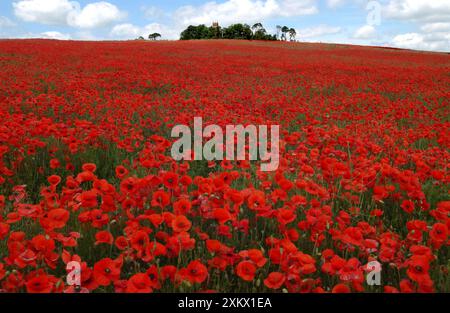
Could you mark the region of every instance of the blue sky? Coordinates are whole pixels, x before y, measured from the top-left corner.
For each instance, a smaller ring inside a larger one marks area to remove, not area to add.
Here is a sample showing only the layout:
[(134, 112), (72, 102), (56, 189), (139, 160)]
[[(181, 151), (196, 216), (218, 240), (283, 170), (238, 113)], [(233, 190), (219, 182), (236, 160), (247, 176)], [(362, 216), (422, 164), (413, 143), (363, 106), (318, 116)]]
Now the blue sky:
[(106, 1), (86, 0), (0, 0), (0, 38), (44, 38), (86, 40), (125, 40), (147, 35), (153, 32), (161, 33), (164, 39), (178, 39), (180, 33), (187, 25), (203, 23), (209, 25), (214, 19), (224, 26), (238, 22), (256, 23), (261, 21), (270, 33), (276, 33), (276, 25), (286, 25), (297, 30), (298, 40), (312, 42), (330, 42), (369, 45), (378, 45), (436, 51), (450, 51), (450, 0), (246, 0), (168, 0), (162, 1), (140, 0), (110, 0)]

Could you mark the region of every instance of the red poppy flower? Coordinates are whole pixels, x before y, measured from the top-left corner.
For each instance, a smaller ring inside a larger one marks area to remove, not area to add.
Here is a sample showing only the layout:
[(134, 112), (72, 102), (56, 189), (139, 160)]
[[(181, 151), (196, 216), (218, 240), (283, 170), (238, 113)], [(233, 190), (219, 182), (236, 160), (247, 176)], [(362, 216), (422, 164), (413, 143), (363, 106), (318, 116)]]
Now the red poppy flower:
[(147, 274), (143, 273), (139, 273), (134, 275), (128, 280), (127, 285), (126, 292), (129, 293), (151, 293), (153, 290), (151, 286), (151, 281)]
[(95, 245), (102, 244), (102, 243), (111, 245), (114, 241), (114, 239), (111, 233), (107, 231), (98, 231), (95, 236), (96, 240)]
[(92, 172), (92, 173), (95, 172), (97, 167), (96, 164), (92, 163), (86, 163), (82, 165), (82, 169), (83, 171)]
[(259, 267), (263, 267), (266, 264), (267, 260), (264, 256), (261, 250), (257, 249), (251, 249), (247, 250), (244, 250), (239, 253), (239, 254), (241, 257), (250, 259), (253, 263)]
[(264, 281), (265, 286), (271, 289), (278, 289), (284, 284), (285, 280), (285, 276), (283, 273), (277, 272), (271, 272), (268, 276)]
[(181, 199), (173, 203), (174, 212), (175, 214), (180, 215), (184, 215), (188, 213), (191, 209), (192, 205), (190, 201), (186, 199)]
[[(109, 218), (107, 214), (103, 213), (104, 212), (98, 209), (94, 209), (96, 210), (89, 211), (87, 212), (90, 220), (94, 228), (101, 228), (107, 224), (109, 220)], [(81, 215), (80, 213), (79, 218)]]
[(54, 158), (50, 160), (50, 168), (52, 169), (56, 169), (60, 167), (61, 165), (60, 161), (58, 159)]
[(84, 171), (84, 172), (79, 173), (76, 178), (76, 180), (80, 183), (89, 182), (94, 180), (95, 178), (95, 174), (94, 176), (93, 172), (88, 171)]
[(172, 220), (172, 221), (171, 225), (174, 231), (175, 232), (179, 233), (188, 231), (191, 227), (192, 223), (183, 215), (181, 215), (176, 217)]
[(178, 185), (178, 176), (176, 173), (172, 172), (166, 172), (162, 177), (163, 184), (168, 188), (171, 189), (175, 189)]
[(9, 234), (10, 226), (9, 224), (4, 223), (0, 222), (0, 240), (1, 240), (5, 239), (8, 234)]
[(121, 179), (125, 178), (128, 174), (129, 172), (124, 166), (120, 165), (116, 167), (115, 172), (116, 176), (120, 179)]
[(208, 271), (206, 267), (200, 261), (196, 260), (190, 262), (186, 268), (184, 273), (187, 280), (188, 280), (192, 283), (201, 283), (205, 281), (208, 276)]
[(149, 238), (148, 233), (142, 230), (139, 230), (132, 235), (130, 239), (130, 243), (131, 247), (137, 251), (139, 256), (141, 256), (149, 242)]
[(177, 270), (177, 269), (175, 266), (171, 265), (166, 265), (161, 268), (161, 280), (165, 280), (168, 279), (173, 282), (174, 281)]
[(401, 207), (404, 211), (408, 213), (412, 213), (414, 210), (414, 206), (415, 208), (414, 202), (413, 202), (410, 200), (404, 200), (401, 205)]
[(150, 281), (150, 286), (155, 289), (160, 289), (161, 287), (161, 285), (159, 279), (159, 271), (157, 266), (156, 265), (152, 265), (147, 269), (146, 274), (149, 277)]
[(134, 177), (129, 177), (121, 181), (120, 186), (120, 191), (124, 194), (132, 194), (137, 190), (138, 186), (139, 180)]
[(58, 185), (61, 181), (61, 177), (57, 175), (52, 175), (47, 178), (47, 179), (50, 184), (54, 186)]
[(164, 222), (163, 217), (161, 214), (152, 214), (148, 216), (147, 215), (147, 219), (152, 223), (154, 227), (158, 227)]
[(255, 209), (259, 207), (264, 206), (266, 202), (265, 201), (265, 195), (262, 191), (256, 190), (249, 195), (249, 196), (247, 200), (248, 205), (250, 209)]
[(115, 242), (115, 246), (120, 250), (124, 250), (128, 247), (128, 243), (127, 239), (123, 236), (120, 236), (116, 238)]
[(168, 193), (164, 191), (160, 190), (153, 193), (151, 204), (155, 207), (159, 207), (163, 208), (170, 204), (170, 197)]
[(215, 209), (213, 215), (216, 220), (221, 224), (223, 224), (232, 219), (232, 217), (230, 213), (227, 209), (221, 208), (217, 208), (219, 209)]
[(246, 281), (253, 281), (256, 271), (256, 267), (253, 262), (247, 261), (242, 261), (237, 265), (236, 270), (236, 274), (241, 278)]
[(293, 211), (293, 210), (286, 208), (282, 208), (278, 210), (277, 214), (277, 218), (280, 223), (280, 224), (285, 225), (294, 221), (296, 217), (296, 215)]
[(120, 260), (113, 260), (109, 258), (105, 258), (95, 263), (93, 271), (93, 275), (98, 285), (103, 286), (108, 286), (113, 282), (119, 279), (121, 271), (122, 261)]
[(344, 284), (338, 284), (334, 286), (332, 290), (332, 293), (350, 293), (351, 291), (350, 287), (348, 285)]
[(90, 191), (85, 191), (81, 193), (81, 206), (84, 208), (92, 208), (97, 207), (98, 204), (97, 199), (97, 192), (93, 190), (88, 190)]
[(209, 252), (214, 253), (216, 253), (220, 251), (222, 247), (222, 245), (219, 240), (215, 240), (209, 239), (211, 240), (206, 240), (206, 246)]
[(428, 258), (426, 256), (418, 255), (413, 255), (407, 262), (408, 267), (407, 272), (407, 276), (408, 274), (409, 278), (416, 282), (420, 284), (429, 280), (429, 274), (428, 272), (430, 267)]
[(43, 274), (41, 274), (33, 277), (28, 280), (25, 285), (28, 293), (50, 293), (52, 290), (54, 285), (47, 275)]
[(59, 229), (64, 227), (69, 219), (70, 214), (67, 210), (61, 209), (53, 209), (48, 212), (46, 221), (46, 225), (51, 229)]
[(447, 241), (448, 237), (448, 230), (447, 225), (446, 225), (442, 223), (437, 223), (435, 224), (434, 224), (430, 232), (430, 236), (431, 240), (435, 243), (435, 246), (439, 247), (439, 246)]

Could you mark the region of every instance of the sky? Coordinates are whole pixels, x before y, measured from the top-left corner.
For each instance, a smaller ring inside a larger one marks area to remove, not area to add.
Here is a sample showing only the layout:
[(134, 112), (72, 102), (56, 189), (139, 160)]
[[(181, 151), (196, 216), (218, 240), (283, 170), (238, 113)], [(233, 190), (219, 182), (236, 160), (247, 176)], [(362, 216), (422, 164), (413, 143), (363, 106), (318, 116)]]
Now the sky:
[(450, 52), (450, 0), (252, 0), (166, 0), (162, 1), (142, 0), (110, 0), (106, 1), (86, 0), (0, 0), (0, 38), (45, 38), (65, 40), (129, 40), (156, 32), (162, 34), (162, 39), (175, 40), (179, 38), (180, 32), (188, 26), (202, 24), (211, 25), (213, 21), (218, 21), (221, 26), (227, 26), (233, 23), (242, 22), (250, 24), (262, 22), (268, 32), (275, 34), (277, 25), (293, 27), (297, 32), (297, 40), (307, 42), (322, 42), (385, 46), (432, 51)]

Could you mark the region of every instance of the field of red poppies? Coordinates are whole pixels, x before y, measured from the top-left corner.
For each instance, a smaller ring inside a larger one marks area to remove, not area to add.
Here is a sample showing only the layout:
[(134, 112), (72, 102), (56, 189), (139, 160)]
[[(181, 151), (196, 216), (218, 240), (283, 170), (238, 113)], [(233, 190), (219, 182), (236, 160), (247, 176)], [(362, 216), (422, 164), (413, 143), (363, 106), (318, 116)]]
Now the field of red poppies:
[[(377, 48), (298, 43), (226, 41), (171, 42), (83, 42), (32, 40), (0, 40), (0, 290), (6, 292), (319, 292), (450, 292), (449, 212), (450, 152), (450, 55)], [(276, 172), (261, 172), (257, 161), (174, 161), (170, 154), (172, 127), (177, 124), (192, 124), (194, 115), (214, 124), (280, 124), (281, 162)], [(69, 284), (66, 278), (73, 260), (81, 265), (81, 286)], [(380, 283), (368, 284), (367, 276), (375, 269), (367, 265), (376, 261), (381, 264)]]

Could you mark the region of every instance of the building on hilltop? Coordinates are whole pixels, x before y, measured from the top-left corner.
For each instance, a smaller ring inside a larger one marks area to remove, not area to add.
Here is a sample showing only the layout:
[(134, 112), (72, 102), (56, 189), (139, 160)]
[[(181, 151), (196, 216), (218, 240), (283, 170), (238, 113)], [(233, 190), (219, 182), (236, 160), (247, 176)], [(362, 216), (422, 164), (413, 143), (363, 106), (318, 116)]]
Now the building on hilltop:
[(220, 26), (218, 21), (213, 21), (212, 24), (211, 28), (212, 32), (212, 37), (217, 39), (219, 38), (223, 38), (223, 31), (221, 27)]

